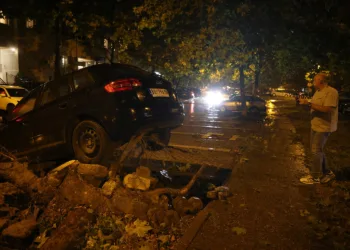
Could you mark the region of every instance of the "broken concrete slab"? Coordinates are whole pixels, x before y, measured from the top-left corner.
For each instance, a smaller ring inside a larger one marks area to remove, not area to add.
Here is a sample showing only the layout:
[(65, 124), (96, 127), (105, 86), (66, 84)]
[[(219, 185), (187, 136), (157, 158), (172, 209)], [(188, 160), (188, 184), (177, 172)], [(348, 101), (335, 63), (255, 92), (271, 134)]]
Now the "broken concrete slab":
[(19, 222), (13, 224), (3, 230), (2, 235), (4, 238), (6, 242), (11, 243), (16, 245), (16, 241), (18, 243), (22, 240), (24, 240), (32, 236), (35, 229), (36, 229), (37, 225), (37, 224), (36, 220), (32, 219), (26, 219), (28, 220), (23, 220)]
[(108, 174), (108, 170), (106, 167), (96, 164), (84, 164), (80, 163), (78, 166), (77, 171), (82, 177), (86, 182), (96, 187), (100, 187), (103, 181), (107, 178)]
[(20, 189), (16, 186), (11, 183), (7, 182), (3, 183), (0, 183), (0, 204), (6, 204), (10, 206), (17, 207), (22, 207), (26, 205), (29, 201), (29, 200), (28, 196), (24, 193), (24, 191)]
[(129, 174), (124, 177), (123, 183), (125, 187), (132, 189), (142, 190), (144, 191), (148, 190), (157, 183), (158, 180), (156, 178), (150, 177), (146, 177), (140, 176), (135, 173), (131, 174)]
[(0, 218), (0, 232), (6, 227), (7, 227), (8, 224), (10, 220), (5, 218)]
[(11, 218), (15, 216), (18, 210), (17, 208), (4, 206), (5, 207), (0, 207), (0, 217), (9, 217)]
[(117, 180), (109, 180), (103, 184), (102, 189), (103, 196), (104, 195), (108, 197), (111, 197), (116, 188), (121, 186), (121, 182), (119, 178), (115, 179)]
[(84, 164), (80, 163), (77, 170), (80, 175), (87, 176), (92, 176), (99, 179), (103, 179), (107, 177), (108, 175), (108, 169), (105, 167), (101, 165), (95, 164)]

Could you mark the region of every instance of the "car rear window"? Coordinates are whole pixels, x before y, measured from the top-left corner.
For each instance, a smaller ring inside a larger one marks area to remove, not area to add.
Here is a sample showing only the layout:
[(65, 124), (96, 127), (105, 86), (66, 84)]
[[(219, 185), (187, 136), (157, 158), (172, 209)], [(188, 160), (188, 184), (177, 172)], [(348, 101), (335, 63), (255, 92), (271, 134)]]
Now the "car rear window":
[(27, 93), (28, 95), (28, 91), (26, 89), (12, 88), (7, 88), (7, 92), (9, 93), (10, 97), (24, 97)]

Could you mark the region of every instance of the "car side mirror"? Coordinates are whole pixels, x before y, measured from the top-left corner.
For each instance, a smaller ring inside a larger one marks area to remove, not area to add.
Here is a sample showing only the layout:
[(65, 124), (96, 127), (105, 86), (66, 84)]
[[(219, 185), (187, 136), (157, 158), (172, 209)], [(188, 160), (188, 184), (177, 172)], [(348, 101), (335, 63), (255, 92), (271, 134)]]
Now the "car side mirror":
[(6, 93), (0, 93), (0, 97), (7, 97)]

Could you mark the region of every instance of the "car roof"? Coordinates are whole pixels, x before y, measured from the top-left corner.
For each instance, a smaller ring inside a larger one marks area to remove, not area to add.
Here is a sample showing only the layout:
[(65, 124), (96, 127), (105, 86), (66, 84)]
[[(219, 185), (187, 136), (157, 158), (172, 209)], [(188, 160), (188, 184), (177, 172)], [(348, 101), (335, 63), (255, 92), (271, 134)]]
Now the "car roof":
[(13, 89), (26, 89), (24, 88), (19, 86), (13, 85), (0, 85), (0, 87), (4, 88)]

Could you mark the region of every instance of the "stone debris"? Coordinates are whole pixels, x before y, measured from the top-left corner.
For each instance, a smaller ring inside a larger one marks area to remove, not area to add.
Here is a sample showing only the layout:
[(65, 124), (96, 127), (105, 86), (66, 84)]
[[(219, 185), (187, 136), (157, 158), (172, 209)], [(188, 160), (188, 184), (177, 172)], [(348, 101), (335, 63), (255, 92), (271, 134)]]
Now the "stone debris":
[(4, 182), (6, 183), (0, 183), (0, 205), (6, 204), (10, 206), (18, 207), (22, 207), (24, 205), (28, 202), (28, 198), (24, 192), (20, 189), (14, 185), (8, 182)]
[(116, 180), (111, 179), (104, 183), (102, 187), (102, 193), (107, 197), (111, 197), (113, 194), (116, 188), (121, 186), (121, 183), (119, 178), (114, 179)]
[(151, 172), (149, 168), (143, 167), (142, 166), (137, 169), (135, 173), (129, 174), (124, 177), (123, 183), (125, 187), (132, 189), (147, 191), (148, 190), (156, 185), (158, 181), (157, 179), (151, 176)]
[(221, 187), (217, 187), (212, 191), (208, 191), (207, 194), (207, 198), (212, 199), (226, 200), (227, 198), (231, 196), (231, 193), (228, 187), (224, 186), (219, 186)]
[(81, 162), (78, 166), (77, 170), (79, 175), (81, 175), (84, 180), (88, 183), (96, 187), (100, 187), (101, 183), (107, 178), (108, 174), (108, 170), (106, 167), (96, 164), (82, 164)]

